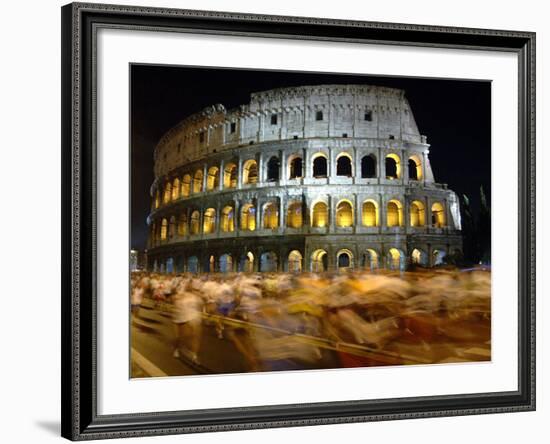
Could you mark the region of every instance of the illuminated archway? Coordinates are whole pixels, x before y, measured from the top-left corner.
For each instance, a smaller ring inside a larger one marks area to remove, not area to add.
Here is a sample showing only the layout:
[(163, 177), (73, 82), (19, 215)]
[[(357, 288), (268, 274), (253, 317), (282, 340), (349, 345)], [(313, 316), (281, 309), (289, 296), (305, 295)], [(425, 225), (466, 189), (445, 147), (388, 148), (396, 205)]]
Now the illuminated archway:
[(195, 172), (193, 180), (193, 193), (198, 193), (202, 192), (203, 186), (203, 172), (200, 168)]
[(353, 207), (350, 201), (346, 200), (342, 200), (337, 204), (336, 213), (336, 225), (339, 227), (349, 227), (353, 226)]
[(163, 241), (167, 239), (168, 233), (168, 220), (165, 218), (163, 218), (161, 222), (160, 236), (160, 240)]
[(183, 236), (187, 235), (188, 231), (188, 227), (187, 214), (183, 213), (179, 215), (178, 224), (178, 234), (179, 236)]
[(179, 199), (180, 195), (180, 182), (178, 178), (176, 178), (173, 180), (172, 189), (172, 201)]
[(239, 265), (239, 271), (247, 273), (252, 273), (254, 270), (254, 255), (253, 253), (249, 251), (246, 255), (241, 256), (240, 262)]
[(378, 204), (373, 200), (368, 200), (363, 202), (362, 209), (362, 222), (363, 226), (370, 227), (375, 227), (379, 225), (379, 217)]
[(419, 265), (423, 266), (427, 265), (427, 258), (428, 260), (426, 253), (420, 249), (416, 248), (412, 250), (411, 257), (411, 263), (415, 265)]
[(193, 235), (199, 234), (200, 230), (200, 214), (198, 210), (196, 210), (191, 213), (190, 228), (190, 234)]
[(287, 211), (287, 227), (294, 228), (301, 228), (303, 224), (302, 203), (300, 202), (293, 202), (288, 205)]
[(189, 174), (185, 174), (183, 177), (181, 185), (181, 196), (183, 197), (187, 197), (190, 195), (191, 187), (191, 177)]
[(303, 258), (301, 253), (297, 250), (294, 250), (289, 253), (288, 258), (288, 271), (291, 272), (301, 272), (302, 270), (302, 260)]
[(416, 200), (411, 203), (410, 208), (410, 227), (423, 227), (425, 224), (425, 209), (424, 204), (420, 201)]
[(445, 210), (444, 206), (440, 202), (437, 202), (433, 203), (431, 208), (432, 218), (432, 224), (434, 227), (441, 228), (445, 226), (446, 225)]
[(279, 217), (278, 208), (276, 204), (272, 202), (268, 202), (264, 207), (263, 220), (263, 229), (274, 229), (278, 228), (279, 222)]
[(254, 184), (258, 182), (258, 166), (256, 160), (250, 159), (244, 163), (243, 168), (243, 184)]
[(396, 248), (390, 248), (388, 252), (388, 267), (392, 270), (399, 270), (401, 269), (402, 261), (402, 253)]
[(170, 202), (171, 198), (171, 184), (169, 183), (168, 182), (165, 186), (163, 199), (163, 203), (166, 204)]
[(157, 190), (155, 194), (154, 204), (154, 208), (156, 209), (159, 208), (160, 204), (160, 194), (158, 190)]
[(217, 166), (213, 166), (208, 169), (207, 178), (207, 190), (209, 191), (216, 190), (219, 186), (219, 169)]
[(254, 205), (249, 203), (244, 205), (241, 210), (241, 230), (255, 231), (256, 226), (256, 209)]
[(312, 223), (312, 227), (317, 227), (322, 228), (328, 226), (328, 205), (324, 202), (321, 201), (314, 204), (312, 211), (312, 217), (311, 215)]
[(409, 179), (414, 180), (422, 180), (422, 164), (419, 156), (417, 155), (413, 155), (409, 157), (408, 163), (408, 167)]
[(221, 213), (221, 223), (220, 227), (223, 232), (233, 232), (235, 229), (235, 222), (234, 211), (233, 207), (228, 205), (224, 207)]
[(403, 212), (402, 205), (399, 201), (394, 199), (388, 202), (387, 207), (387, 227), (403, 226)]
[(216, 222), (216, 210), (213, 208), (209, 208), (205, 210), (203, 220), (203, 233), (206, 234), (210, 234), (215, 232)]
[(370, 268), (368, 269), (373, 270), (379, 268), (379, 257), (377, 252), (373, 249), (367, 249), (365, 254), (364, 256), (365, 262), (364, 264), (365, 268)]
[(175, 216), (171, 216), (169, 221), (168, 234), (168, 238), (171, 239), (175, 236), (176, 232), (176, 218)]
[(224, 188), (235, 188), (237, 185), (237, 167), (235, 163), (229, 163), (225, 166), (224, 171)]
[(313, 251), (311, 258), (311, 271), (316, 273), (327, 271), (328, 265), (328, 255), (326, 251), (321, 249)]
[(385, 164), (386, 178), (389, 179), (396, 179), (401, 178), (401, 165), (399, 155), (392, 153), (386, 156), (385, 160)]

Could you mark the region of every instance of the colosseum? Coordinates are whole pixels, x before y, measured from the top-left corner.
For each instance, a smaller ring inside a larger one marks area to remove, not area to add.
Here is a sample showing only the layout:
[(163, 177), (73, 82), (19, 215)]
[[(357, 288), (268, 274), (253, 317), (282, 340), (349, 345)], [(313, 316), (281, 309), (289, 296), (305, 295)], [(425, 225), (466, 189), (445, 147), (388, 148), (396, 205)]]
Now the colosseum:
[(154, 182), (151, 187), (152, 206), (149, 217), (148, 268), (164, 272), (299, 271), (325, 271), (354, 268), (384, 268), (404, 270), (412, 264), (434, 266), (444, 262), (445, 254), (461, 252), (462, 246), (459, 205), (456, 194), (444, 184), (435, 182), (429, 159), (429, 147), (426, 136), (420, 134), (404, 90), (367, 85), (319, 85), (275, 89), (251, 94), (249, 103), (230, 110), (218, 103), (186, 118), (162, 137), (154, 151)]

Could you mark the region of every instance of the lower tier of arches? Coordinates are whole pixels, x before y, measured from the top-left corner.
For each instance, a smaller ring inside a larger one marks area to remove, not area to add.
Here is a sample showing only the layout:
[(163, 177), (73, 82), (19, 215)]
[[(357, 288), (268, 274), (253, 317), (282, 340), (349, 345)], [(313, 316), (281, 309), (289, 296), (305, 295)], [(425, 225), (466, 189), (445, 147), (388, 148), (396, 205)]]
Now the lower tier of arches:
[(345, 269), (375, 269), (405, 270), (412, 266), (432, 267), (445, 264), (450, 259), (460, 257), (462, 253), (462, 241), (460, 236), (438, 236), (417, 238), (410, 236), (332, 236), (328, 237), (314, 236), (293, 236), (295, 237), (257, 238), (198, 241), (152, 249), (148, 252), (147, 267), (150, 271), (173, 273), (189, 272), (193, 273), (270, 272), (321, 272)]

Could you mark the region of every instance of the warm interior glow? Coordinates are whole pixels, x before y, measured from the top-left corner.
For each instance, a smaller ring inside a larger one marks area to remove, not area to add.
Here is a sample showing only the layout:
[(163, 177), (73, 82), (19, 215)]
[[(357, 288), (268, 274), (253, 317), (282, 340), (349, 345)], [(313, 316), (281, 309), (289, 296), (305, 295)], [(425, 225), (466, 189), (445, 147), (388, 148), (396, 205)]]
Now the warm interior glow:
[(328, 207), (326, 203), (322, 202), (318, 202), (313, 206), (312, 215), (312, 226), (322, 228), (328, 226)]
[(172, 200), (174, 201), (180, 198), (180, 182), (178, 178), (175, 178), (173, 182), (172, 189)]
[(216, 210), (213, 208), (209, 208), (204, 212), (203, 225), (203, 233), (208, 234), (213, 233), (215, 230), (216, 214)]
[(219, 185), (219, 169), (217, 166), (213, 166), (208, 169), (207, 182), (207, 190), (210, 191), (217, 189)]
[(289, 205), (287, 212), (287, 227), (294, 228), (298, 228), (302, 227), (303, 222), (302, 205), (300, 202), (294, 202)]
[(181, 185), (181, 196), (183, 197), (187, 197), (190, 195), (191, 185), (191, 175), (187, 174), (183, 176), (183, 179)]
[(425, 211), (424, 204), (420, 201), (412, 201), (410, 208), (410, 223), (411, 227), (421, 227), (425, 225)]
[[(397, 178), (401, 178), (401, 164), (399, 156), (397, 154), (391, 153), (386, 156), (386, 178), (391, 179)], [(395, 174), (389, 170), (390, 168), (395, 170)]]
[(379, 264), (378, 255), (376, 251), (372, 249), (367, 249), (366, 257), (367, 261), (366, 260), (365, 266), (366, 266), (372, 269), (377, 268), (378, 268)]
[(190, 232), (190, 234), (194, 235), (199, 233), (200, 229), (200, 214), (198, 210), (196, 210), (191, 213)]
[(170, 202), (171, 196), (171, 184), (169, 183), (167, 183), (164, 190), (163, 203), (166, 204)]
[(402, 219), (403, 221), (402, 212), (402, 206), (400, 202), (396, 200), (391, 200), (387, 206), (387, 226), (390, 227), (398, 226), (402, 226)]
[(374, 227), (379, 225), (379, 220), (378, 207), (375, 201), (370, 200), (363, 202), (362, 213), (362, 222), (363, 226), (370, 227)]
[(410, 173), (409, 175), (410, 178), (416, 180), (422, 180), (423, 177), (422, 172), (422, 164), (419, 156), (415, 155), (413, 155), (409, 158), (409, 162), (411, 162), (412, 161), (414, 165), (413, 165), (415, 172), (415, 174), (416, 178), (410, 176), (412, 175)]
[(401, 254), (399, 250), (395, 248), (391, 248), (389, 251), (390, 263), (391, 268), (394, 269), (398, 269), (400, 268), (400, 264)]
[(202, 192), (203, 184), (203, 171), (201, 170), (197, 170), (194, 175), (193, 186), (193, 192), (196, 193)]
[(227, 206), (222, 209), (221, 225), (221, 230), (224, 232), (233, 232), (235, 228), (234, 214), (234, 210), (232, 206)]
[(277, 206), (273, 203), (269, 203), (264, 206), (263, 225), (264, 229), (274, 229), (278, 228), (278, 221), (279, 215)]
[(289, 253), (288, 258), (288, 271), (291, 272), (301, 272), (302, 268), (302, 255), (298, 250), (294, 250)]
[(339, 227), (349, 227), (353, 225), (353, 209), (351, 203), (348, 201), (340, 201), (337, 206), (336, 215), (336, 225)]
[(439, 228), (444, 227), (446, 223), (444, 206), (439, 202), (434, 202), (431, 209), (432, 213), (432, 225)]
[(328, 265), (327, 258), (328, 260), (327, 251), (320, 249), (314, 251), (311, 258), (312, 260), (312, 272), (323, 272), (327, 270)]
[(243, 230), (254, 231), (256, 227), (256, 210), (254, 205), (250, 204), (243, 205), (241, 212), (241, 229)]
[(422, 264), (422, 252), (418, 249), (414, 249), (411, 255), (412, 262), (415, 264)]
[(224, 188), (235, 188), (237, 185), (237, 167), (234, 163), (230, 163), (225, 166), (224, 171)]
[(158, 190), (157, 190), (155, 194), (154, 207), (155, 209), (159, 208), (160, 204), (160, 194)]
[(188, 226), (187, 221), (187, 216), (184, 212), (179, 216), (178, 225), (178, 235), (183, 236), (187, 235)]
[(250, 159), (245, 162), (243, 166), (243, 184), (254, 184), (258, 182), (258, 166), (256, 160)]
[(165, 240), (167, 239), (168, 229), (168, 223), (167, 219), (163, 218), (161, 224), (160, 238), (161, 240)]

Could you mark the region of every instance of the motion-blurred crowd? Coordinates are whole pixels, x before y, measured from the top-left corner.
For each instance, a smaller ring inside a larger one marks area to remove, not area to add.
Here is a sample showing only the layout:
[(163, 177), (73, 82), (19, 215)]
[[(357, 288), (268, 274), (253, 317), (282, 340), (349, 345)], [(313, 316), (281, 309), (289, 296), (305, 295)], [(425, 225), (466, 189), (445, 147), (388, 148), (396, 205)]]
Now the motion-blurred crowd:
[(403, 273), (360, 271), (336, 274), (290, 274), (286, 273), (178, 275), (138, 272), (132, 273), (131, 309), (134, 316), (139, 316), (140, 307), (145, 304), (155, 310), (170, 313), (175, 330), (173, 356), (200, 364), (200, 352), (204, 328), (210, 328), (217, 338), (230, 341), (242, 355), (249, 371), (275, 370), (278, 362), (290, 361), (313, 365), (328, 351), (336, 353), (341, 367), (415, 363), (453, 362), (490, 359), (491, 273), (483, 270), (434, 269)]

